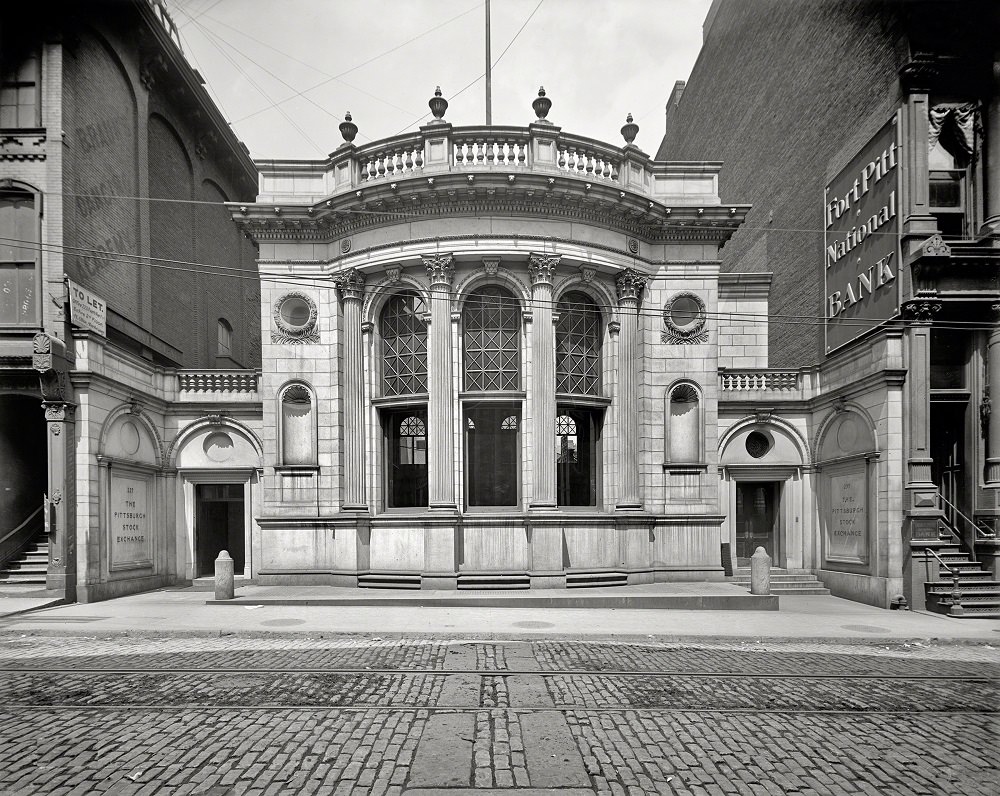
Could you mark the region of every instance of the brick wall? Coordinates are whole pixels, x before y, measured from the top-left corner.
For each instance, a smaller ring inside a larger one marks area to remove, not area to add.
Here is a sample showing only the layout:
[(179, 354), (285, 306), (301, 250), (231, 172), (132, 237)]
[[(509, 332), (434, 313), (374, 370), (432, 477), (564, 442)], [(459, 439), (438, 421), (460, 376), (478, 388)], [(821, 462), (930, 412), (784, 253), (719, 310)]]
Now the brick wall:
[(719, 193), (733, 201), (754, 204), (744, 227), (723, 249), (723, 271), (771, 271), (775, 274), (770, 297), (769, 354), (772, 367), (798, 367), (822, 360), (823, 255), (822, 214), (824, 188), (829, 175), (845, 164), (852, 154), (843, 151), (848, 138), (861, 145), (891, 116), (900, 99), (897, 70), (903, 61), (901, 26), (892, 3), (821, 0), (791, 4), (784, 0), (723, 0), (678, 106), (669, 113), (666, 136), (656, 157), (662, 160), (724, 160)]
[(136, 255), (140, 250), (140, 207), (136, 197), (139, 193), (137, 105), (125, 67), (104, 41), (92, 34), (81, 38), (74, 48), (64, 48), (63, 62), (67, 109), (65, 116), (67, 144), (65, 192), (63, 198), (66, 246), (78, 248), (68, 250), (64, 262), (66, 274), (106, 298), (110, 307), (136, 323), (142, 324), (137, 268), (126, 255)]

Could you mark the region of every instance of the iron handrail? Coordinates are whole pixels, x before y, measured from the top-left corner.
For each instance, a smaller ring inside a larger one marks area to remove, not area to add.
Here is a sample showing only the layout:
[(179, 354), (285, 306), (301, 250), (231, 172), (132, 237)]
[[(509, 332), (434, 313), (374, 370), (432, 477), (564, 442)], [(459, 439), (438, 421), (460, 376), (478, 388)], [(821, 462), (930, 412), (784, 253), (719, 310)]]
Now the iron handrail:
[[(938, 495), (942, 501), (954, 511), (957, 515), (961, 517), (972, 527), (976, 534), (976, 539), (981, 534), (984, 539), (996, 539), (996, 534), (983, 528), (978, 525), (966, 515), (961, 510), (945, 497), (942, 493), (938, 492)], [(955, 530), (951, 531), (957, 536), (961, 537)]]
[(952, 589), (950, 597), (952, 601), (949, 610), (949, 616), (961, 616), (965, 613), (961, 603), (962, 593), (960, 587), (958, 570), (949, 566), (935, 551), (929, 548), (924, 548), (925, 560), (928, 556), (932, 556), (938, 561), (939, 565), (945, 569), (951, 577), (952, 581)]
[(0, 545), (16, 533), (20, 531), (30, 522), (35, 519), (38, 514), (42, 512), (45, 507), (44, 503), (34, 511), (21, 523), (15, 528), (10, 531), (1, 538), (0, 539)]

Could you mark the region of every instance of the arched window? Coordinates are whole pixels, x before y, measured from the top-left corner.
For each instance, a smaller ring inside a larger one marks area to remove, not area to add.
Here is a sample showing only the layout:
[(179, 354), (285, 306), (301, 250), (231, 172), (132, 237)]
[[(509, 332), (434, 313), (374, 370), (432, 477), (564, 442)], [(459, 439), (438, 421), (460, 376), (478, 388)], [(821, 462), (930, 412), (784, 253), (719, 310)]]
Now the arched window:
[(231, 357), (232, 353), (232, 327), (225, 318), (219, 318), (217, 326), (217, 356), (222, 357)]
[(558, 302), (557, 309), (559, 318), (556, 330), (556, 393), (599, 395), (601, 390), (601, 315), (597, 304), (583, 292), (569, 292)]
[(691, 384), (679, 384), (670, 391), (668, 403), (667, 450), (668, 462), (689, 464), (702, 462), (701, 442), (702, 434), (700, 416), (700, 402), (697, 390)]
[(282, 465), (312, 465), (316, 463), (315, 428), (315, 419), (312, 395), (307, 387), (300, 384), (294, 384), (285, 388), (280, 397), (282, 456)]
[(511, 292), (499, 286), (488, 286), (470, 293), (463, 310), (464, 390), (469, 391), (515, 391), (520, 389), (520, 329), (521, 317), (519, 305)]
[(427, 325), (423, 317), (426, 309), (423, 301), (417, 293), (406, 290), (391, 297), (381, 312), (380, 323), (382, 350), (383, 395), (387, 396), (427, 393)]
[(35, 325), (39, 323), (38, 278), (38, 209), (35, 195), (27, 191), (9, 188), (0, 188), (0, 324)]

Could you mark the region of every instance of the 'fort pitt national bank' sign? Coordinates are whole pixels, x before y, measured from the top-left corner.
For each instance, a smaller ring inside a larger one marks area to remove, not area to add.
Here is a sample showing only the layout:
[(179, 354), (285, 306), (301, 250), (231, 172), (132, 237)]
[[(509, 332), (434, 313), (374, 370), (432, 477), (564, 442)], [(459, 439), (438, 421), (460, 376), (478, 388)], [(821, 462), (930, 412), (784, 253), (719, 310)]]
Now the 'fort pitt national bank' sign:
[(830, 353), (899, 313), (899, 180), (901, 156), (897, 121), (894, 116), (826, 187), (824, 207), (825, 311), (826, 352)]

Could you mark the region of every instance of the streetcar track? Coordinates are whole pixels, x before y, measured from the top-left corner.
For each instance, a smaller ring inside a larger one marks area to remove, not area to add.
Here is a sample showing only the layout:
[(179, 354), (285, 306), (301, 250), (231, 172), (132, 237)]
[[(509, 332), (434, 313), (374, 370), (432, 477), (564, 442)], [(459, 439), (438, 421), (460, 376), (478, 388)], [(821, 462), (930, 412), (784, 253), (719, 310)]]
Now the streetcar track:
[(237, 674), (255, 675), (270, 674), (290, 674), (399, 675), (406, 676), (415, 675), (505, 677), (528, 676), (549, 677), (639, 677), (662, 678), (831, 680), (898, 681), (929, 681), (982, 683), (987, 684), (1000, 683), (1000, 676), (980, 675), (926, 675), (906, 674), (896, 675), (841, 673), (764, 673), (633, 670), (527, 670), (457, 669), (453, 670), (427, 669), (314, 667), (307, 668), (213, 667), (147, 667), (96, 668), (84, 667), (23, 668), (0, 667), (0, 675), (49, 674), (155, 674), (227, 676)]
[(884, 710), (867, 707), (855, 709), (811, 709), (748, 707), (743, 708), (691, 707), (580, 706), (570, 705), (467, 706), (355, 705), (348, 706), (303, 704), (299, 705), (267, 704), (243, 705), (198, 703), (182, 704), (139, 704), (133, 703), (113, 705), (91, 704), (83, 705), (62, 704), (40, 705), (9, 703), (0, 707), (0, 714), (17, 710), (40, 710), (77, 711), (81, 710), (166, 711), (301, 711), (409, 713), (417, 712), (438, 713), (475, 713), (501, 711), (521, 714), (544, 712), (584, 713), (703, 714), (707, 713), (730, 714), (820, 715), (839, 715), (876, 714), (882, 716), (985, 716), (1000, 715), (1000, 709), (954, 710)]

